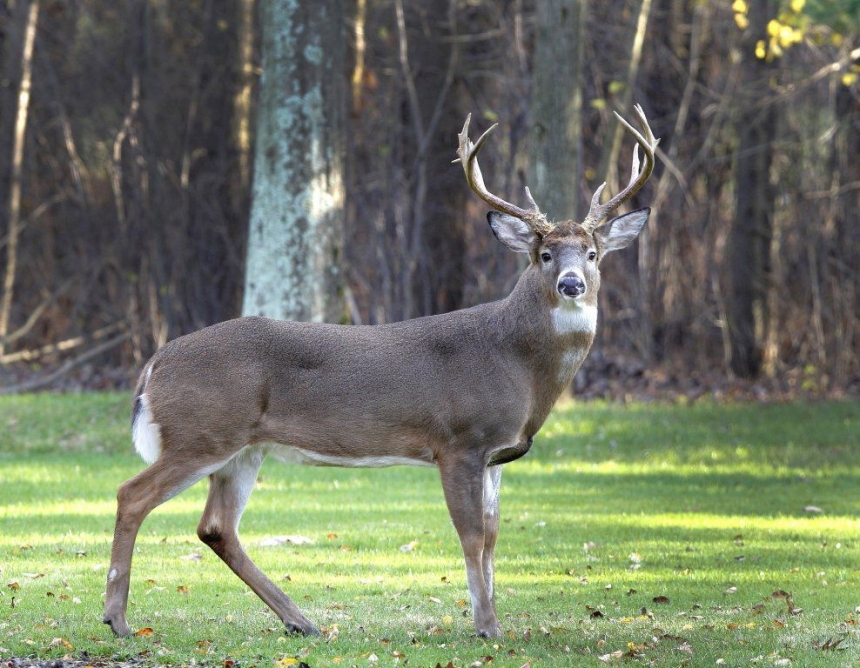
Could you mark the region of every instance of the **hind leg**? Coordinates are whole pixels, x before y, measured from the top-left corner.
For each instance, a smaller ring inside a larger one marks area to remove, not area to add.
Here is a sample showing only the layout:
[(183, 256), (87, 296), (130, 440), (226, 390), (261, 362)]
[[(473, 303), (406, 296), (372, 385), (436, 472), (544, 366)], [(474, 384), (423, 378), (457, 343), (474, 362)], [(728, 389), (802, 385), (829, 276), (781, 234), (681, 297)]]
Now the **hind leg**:
[(299, 610), (293, 601), (285, 594), (257, 567), (244, 550), (238, 538), (238, 526), (265, 455), (259, 448), (248, 447), (221, 469), (210, 475), (210, 488), (205, 510), (198, 527), (198, 535), (230, 568), (240, 578), (276, 613), (290, 632), (298, 632), (308, 635), (318, 635), (319, 631)]
[(154, 508), (183, 491), (222, 465), (221, 463), (199, 464), (189, 472), (187, 466), (179, 466), (167, 457), (163, 457), (149, 467), (120, 486), (117, 496), (117, 511), (114, 537), (108, 574), (103, 621), (119, 636), (128, 636), (131, 632), (126, 620), (132, 556), (137, 535), (142, 522)]

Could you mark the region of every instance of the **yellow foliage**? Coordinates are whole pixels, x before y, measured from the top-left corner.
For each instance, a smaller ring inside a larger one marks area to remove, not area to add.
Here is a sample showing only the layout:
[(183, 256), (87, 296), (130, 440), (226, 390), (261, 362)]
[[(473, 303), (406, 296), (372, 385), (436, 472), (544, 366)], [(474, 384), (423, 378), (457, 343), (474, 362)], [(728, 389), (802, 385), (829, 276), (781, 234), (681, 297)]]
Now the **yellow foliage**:
[(748, 5), (746, 0), (734, 0), (732, 5), (732, 9), (735, 13), (740, 14), (746, 14), (748, 11)]
[(849, 72), (843, 74), (841, 78), (842, 83), (846, 86), (850, 86), (855, 83), (858, 79), (858, 75), (853, 72)]
[(741, 30), (745, 30), (749, 25), (749, 20), (745, 14), (736, 13), (734, 16), (734, 19), (737, 25)]
[(805, 0), (791, 0), (789, 5), (792, 10), (796, 13), (800, 13), (803, 9), (805, 5)]
[(784, 47), (787, 47), (791, 45), (802, 41), (802, 31), (787, 25), (781, 25), (779, 33), (779, 44)]
[(763, 40), (759, 40), (756, 44), (755, 51), (755, 56), (759, 59), (763, 59), (767, 56), (767, 51), (765, 46), (765, 42)]

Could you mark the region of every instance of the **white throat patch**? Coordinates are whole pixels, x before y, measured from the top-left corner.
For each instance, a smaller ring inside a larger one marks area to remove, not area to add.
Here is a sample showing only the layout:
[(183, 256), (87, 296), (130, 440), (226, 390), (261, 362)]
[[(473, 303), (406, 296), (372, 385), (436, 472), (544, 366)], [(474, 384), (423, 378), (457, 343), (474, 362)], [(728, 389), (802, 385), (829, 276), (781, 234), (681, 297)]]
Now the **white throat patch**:
[(561, 304), (552, 310), (553, 325), (557, 334), (582, 333), (595, 334), (597, 324), (597, 307), (590, 305), (581, 305), (572, 300), (563, 300)]

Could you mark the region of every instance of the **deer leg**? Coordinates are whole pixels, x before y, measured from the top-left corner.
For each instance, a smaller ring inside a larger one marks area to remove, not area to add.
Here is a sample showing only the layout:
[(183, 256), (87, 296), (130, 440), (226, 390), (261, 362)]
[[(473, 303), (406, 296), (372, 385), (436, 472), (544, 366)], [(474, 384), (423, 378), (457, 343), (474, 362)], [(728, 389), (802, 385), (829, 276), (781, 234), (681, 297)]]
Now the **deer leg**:
[(483, 495), (484, 540), (483, 559), (482, 563), (484, 578), (490, 599), (494, 604), (495, 600), (494, 579), (494, 550), (498, 534), (500, 518), (499, 511), (499, 495), (502, 471), (502, 466), (489, 466), (485, 471)]
[(103, 622), (108, 624), (116, 636), (127, 636), (131, 633), (126, 618), (132, 556), (137, 535), (142, 522), (154, 508), (183, 491), (204, 477), (212, 470), (212, 466), (203, 466), (189, 473), (188, 468), (176, 466), (166, 458), (162, 458), (143, 471), (120, 486), (117, 496), (117, 510), (115, 530), (107, 581)]
[(499, 637), (501, 633), (490, 592), (485, 579), (484, 562), (484, 550), (486, 542), (484, 507), (485, 466), (483, 462), (475, 463), (462, 458), (457, 458), (439, 462), (440, 473), (447, 505), (451, 518), (459, 536), (464, 555), (467, 580), (477, 634), (482, 637)]
[(210, 488), (206, 506), (197, 530), (198, 535), (226, 564), (243, 581), (274, 611), (283, 622), (289, 632), (297, 632), (307, 635), (319, 635), (319, 631), (299, 610), (295, 603), (261, 571), (245, 552), (238, 538), (238, 526), (265, 455), (260, 449), (248, 448), (233, 459), (225, 466), (210, 475)]

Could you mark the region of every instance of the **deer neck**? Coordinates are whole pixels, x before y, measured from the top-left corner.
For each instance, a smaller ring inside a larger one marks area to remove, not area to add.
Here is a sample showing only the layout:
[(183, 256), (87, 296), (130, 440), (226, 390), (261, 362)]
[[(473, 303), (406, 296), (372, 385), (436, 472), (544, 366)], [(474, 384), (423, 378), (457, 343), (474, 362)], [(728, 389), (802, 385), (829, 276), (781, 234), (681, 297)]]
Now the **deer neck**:
[(536, 267), (528, 266), (506, 301), (505, 309), (514, 315), (509, 320), (516, 332), (511, 334), (511, 338), (517, 341), (519, 348), (527, 355), (537, 377), (537, 384), (556, 394), (555, 399), (571, 381), (588, 352), (594, 339), (597, 322), (596, 294), (593, 301), (582, 302), (564, 299), (546, 288)]

